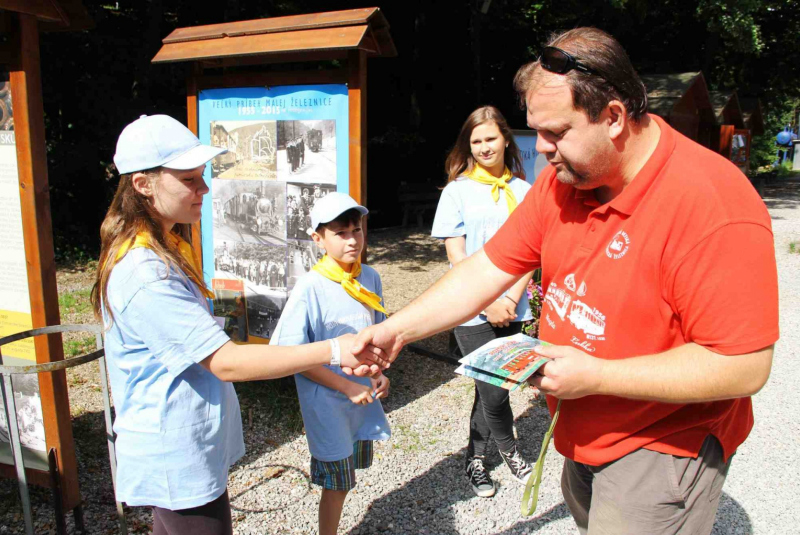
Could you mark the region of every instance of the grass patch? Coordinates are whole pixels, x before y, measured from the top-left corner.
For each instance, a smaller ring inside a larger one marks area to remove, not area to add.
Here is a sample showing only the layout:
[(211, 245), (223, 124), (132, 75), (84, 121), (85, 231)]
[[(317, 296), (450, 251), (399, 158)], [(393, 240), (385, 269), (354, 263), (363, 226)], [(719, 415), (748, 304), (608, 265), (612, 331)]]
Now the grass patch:
[(408, 452), (415, 452), (425, 449), (420, 437), (419, 434), (407, 425), (400, 424), (396, 426), (397, 432), (391, 443), (393, 449), (399, 449)]
[(800, 242), (790, 242), (789, 247), (789, 252), (795, 254), (800, 254)]
[(254, 425), (258, 425), (255, 420), (264, 418), (272, 425), (279, 425), (292, 432), (300, 432), (304, 428), (294, 379), (292, 376), (279, 379), (264, 381), (253, 381), (236, 383), (235, 388), (243, 414), (243, 425), (248, 426), (248, 411), (252, 409), (254, 418)]
[(87, 354), (96, 350), (96, 341), (94, 337), (90, 335), (88, 336), (83, 336), (75, 339), (64, 341), (63, 348), (64, 346), (64, 353), (66, 358), (70, 358)]
[(70, 292), (64, 293), (59, 296), (59, 307), (61, 316), (82, 315), (91, 312), (92, 308), (90, 300), (91, 289), (81, 289)]

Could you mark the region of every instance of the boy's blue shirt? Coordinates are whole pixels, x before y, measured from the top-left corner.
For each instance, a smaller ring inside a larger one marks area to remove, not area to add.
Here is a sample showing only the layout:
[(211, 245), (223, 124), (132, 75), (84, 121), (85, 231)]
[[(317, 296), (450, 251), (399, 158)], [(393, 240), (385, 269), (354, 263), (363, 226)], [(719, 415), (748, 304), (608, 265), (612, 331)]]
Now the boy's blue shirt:
[[(269, 344), (289, 346), (326, 340), (348, 333), (356, 333), (371, 325), (385, 321), (385, 315), (363, 305), (348, 295), (340, 285), (312, 270), (300, 278), (292, 291)], [(358, 440), (384, 440), (390, 438), (390, 429), (379, 399), (368, 405), (355, 405), (344, 394), (319, 384), (297, 373), (295, 377), (309, 448), (312, 456), (324, 462), (344, 459), (352, 455), (353, 443)], [(366, 288), (382, 297), (382, 286), (379, 274), (369, 266), (362, 265), (362, 273), (356, 279)], [(337, 367), (325, 367), (350, 380), (370, 386), (369, 378), (347, 376)]]

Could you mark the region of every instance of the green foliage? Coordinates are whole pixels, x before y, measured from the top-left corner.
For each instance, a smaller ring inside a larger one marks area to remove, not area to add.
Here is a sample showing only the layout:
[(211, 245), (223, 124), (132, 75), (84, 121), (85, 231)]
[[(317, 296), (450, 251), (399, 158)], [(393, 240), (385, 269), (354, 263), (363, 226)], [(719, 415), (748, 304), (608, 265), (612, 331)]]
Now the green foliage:
[(765, 135), (753, 137), (751, 152), (751, 165), (752, 169), (768, 166), (768, 171), (777, 160), (777, 153), (776, 136), (785, 126), (794, 123), (796, 110), (800, 109), (800, 98), (794, 97), (773, 102), (772, 106), (765, 110)]
[(544, 295), (542, 287), (542, 272), (540, 268), (534, 271), (532, 279), (529, 283), (527, 289), (527, 296), (531, 308), (532, 316), (532, 320), (523, 326), (523, 333), (534, 338), (538, 338), (540, 321)]
[(797, 173), (793, 169), (793, 165), (791, 161), (787, 158), (781, 165), (777, 166), (777, 176), (782, 178), (787, 177), (793, 176)]
[(789, 252), (793, 254), (800, 254), (800, 242), (790, 242), (789, 247)]
[(698, 19), (706, 21), (706, 27), (710, 33), (719, 35), (726, 47), (733, 51), (748, 54), (759, 54), (764, 47), (759, 25), (755, 21), (754, 14), (764, 3), (760, 0), (699, 0), (696, 12)]

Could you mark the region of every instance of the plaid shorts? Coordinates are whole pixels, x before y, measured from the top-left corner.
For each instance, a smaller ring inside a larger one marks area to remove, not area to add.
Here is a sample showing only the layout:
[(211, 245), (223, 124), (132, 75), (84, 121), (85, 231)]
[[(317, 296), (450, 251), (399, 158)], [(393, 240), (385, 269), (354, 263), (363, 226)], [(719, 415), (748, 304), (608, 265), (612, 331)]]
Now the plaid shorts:
[(373, 459), (373, 440), (358, 440), (353, 445), (353, 455), (339, 461), (320, 461), (312, 456), (311, 461), (311, 482), (328, 490), (340, 490), (349, 491), (356, 487), (356, 478), (355, 469), (365, 469), (371, 466)]

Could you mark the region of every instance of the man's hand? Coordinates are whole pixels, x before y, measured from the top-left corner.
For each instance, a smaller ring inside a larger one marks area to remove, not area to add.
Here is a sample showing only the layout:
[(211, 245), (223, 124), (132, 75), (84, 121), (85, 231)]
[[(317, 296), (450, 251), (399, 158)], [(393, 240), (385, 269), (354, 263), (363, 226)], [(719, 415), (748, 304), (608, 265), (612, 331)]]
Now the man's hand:
[(346, 374), (362, 376), (367, 375), (376, 375), (389, 365), (389, 360), (385, 358), (385, 353), (378, 348), (372, 347), (367, 351), (363, 351), (357, 355), (353, 353), (352, 349), (357, 338), (355, 334), (346, 334), (337, 338), (339, 343), (341, 359), (341, 367)]
[(386, 322), (380, 324), (371, 326), (361, 331), (357, 336), (355, 341), (352, 345), (351, 350), (354, 355), (365, 360), (372, 360), (369, 354), (374, 354), (384, 361), (393, 362), (396, 358), (404, 344), (396, 333), (386, 326)]
[(502, 297), (488, 306), (484, 311), (488, 321), (494, 328), (507, 327), (512, 320), (516, 319), (516, 306), (508, 299)]
[(534, 349), (539, 355), (552, 359), (540, 368), (539, 372), (530, 378), (528, 382), (543, 393), (548, 394), (560, 399), (574, 399), (599, 393), (602, 378), (603, 360), (589, 355), (575, 348), (568, 346), (539, 346)]
[(388, 397), (389, 393), (390, 380), (383, 374), (376, 375), (377, 376), (370, 378), (371, 383), (375, 393), (376, 394), (374, 399), (380, 399)]

